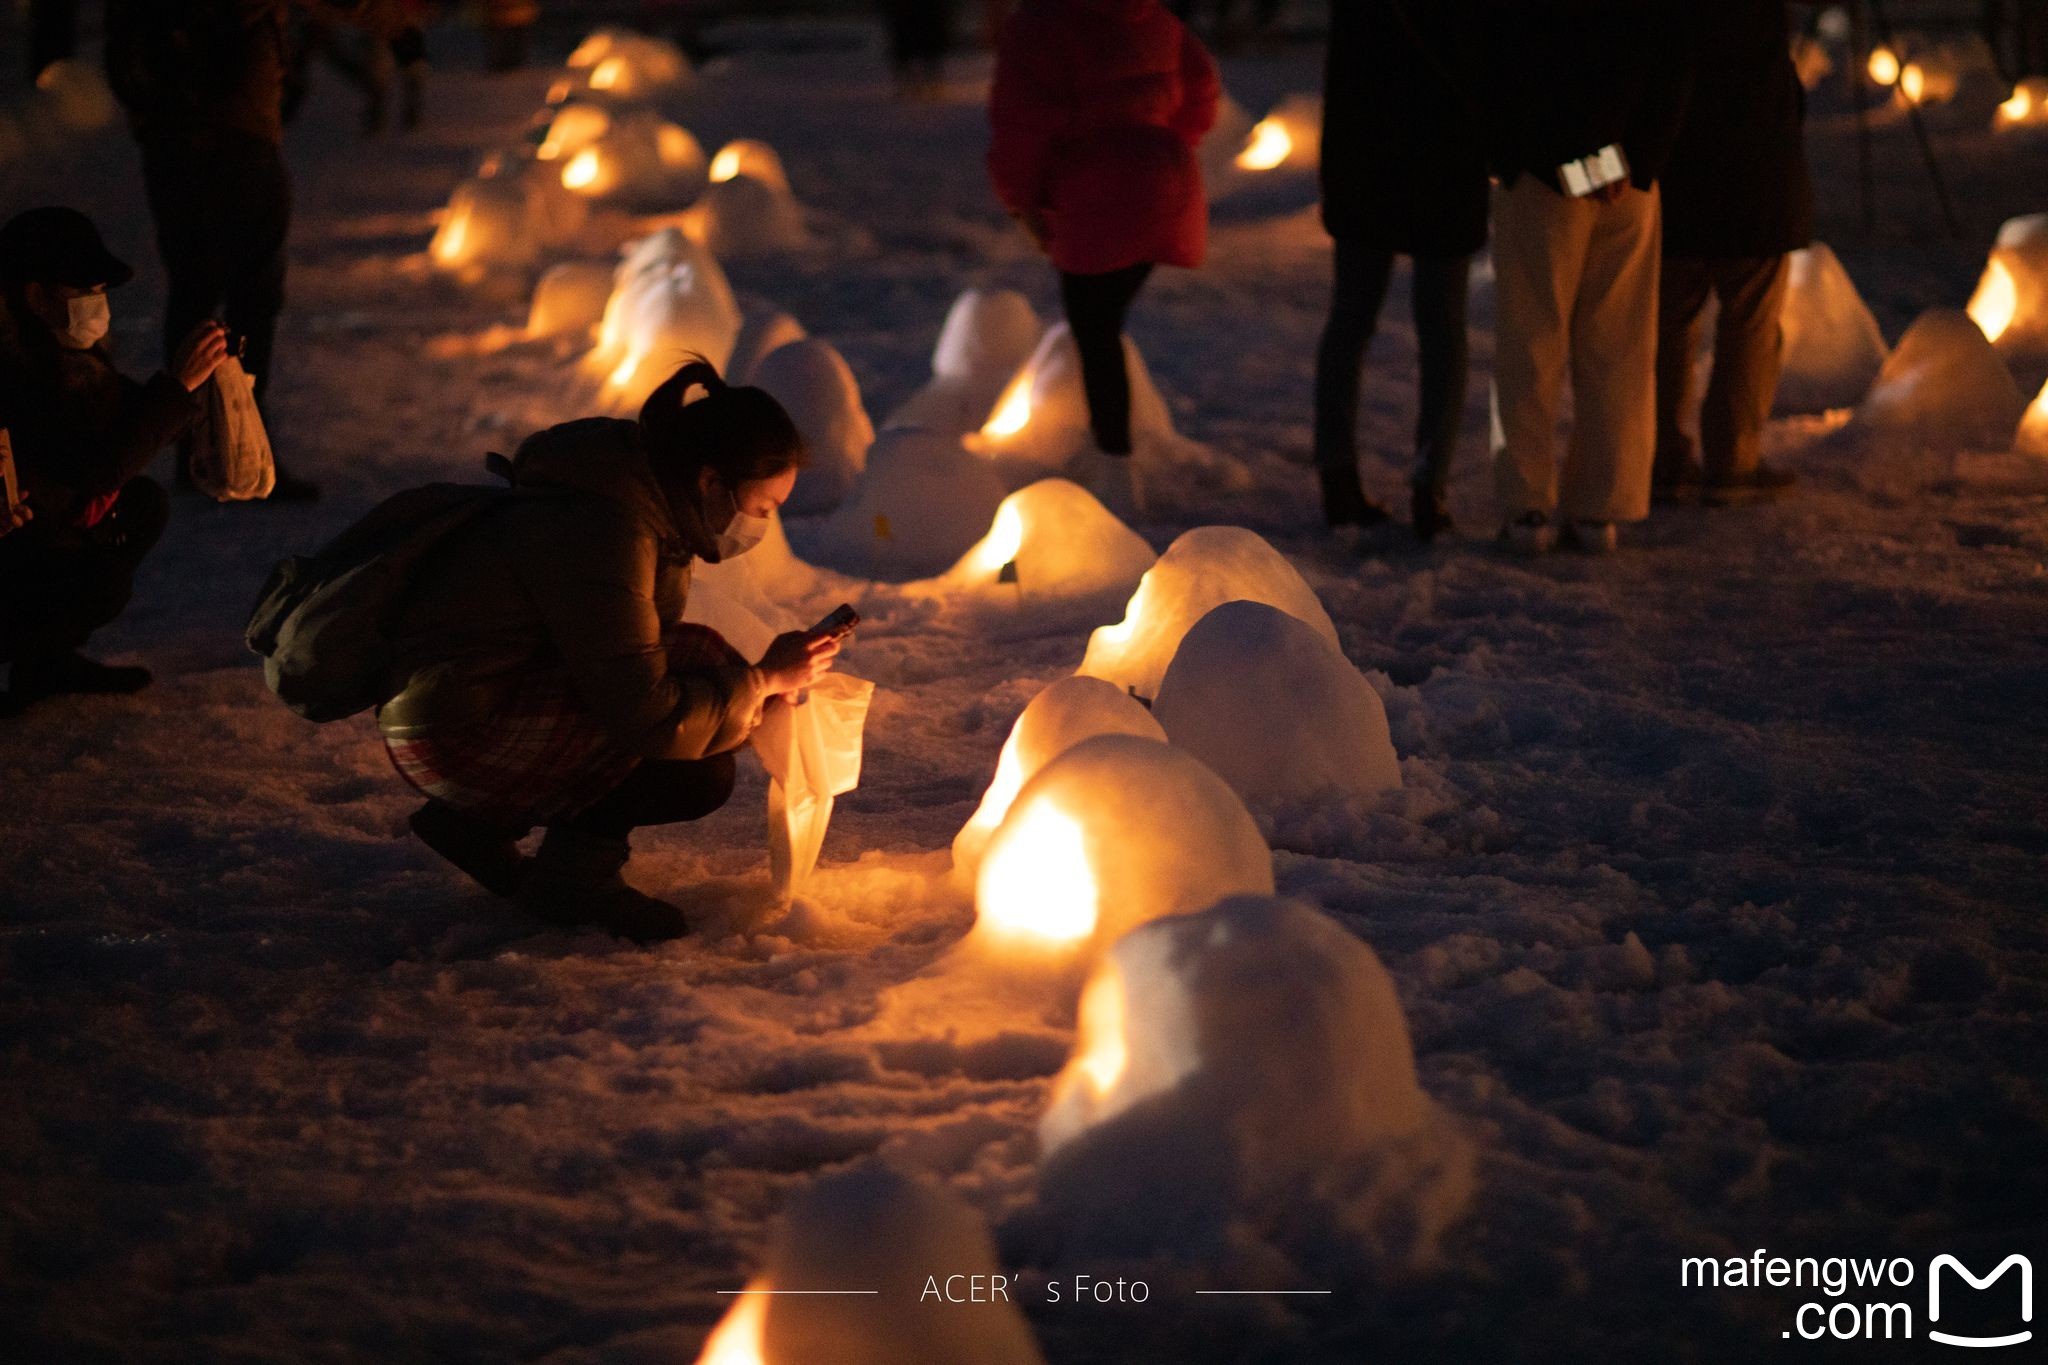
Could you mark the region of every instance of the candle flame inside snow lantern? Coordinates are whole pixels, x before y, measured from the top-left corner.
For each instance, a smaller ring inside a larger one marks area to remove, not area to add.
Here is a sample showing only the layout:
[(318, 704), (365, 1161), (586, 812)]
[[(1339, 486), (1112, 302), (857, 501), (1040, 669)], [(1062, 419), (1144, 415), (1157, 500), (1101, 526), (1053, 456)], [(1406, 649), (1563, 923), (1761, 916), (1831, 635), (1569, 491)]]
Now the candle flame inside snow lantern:
[(1270, 115), (1255, 125), (1245, 147), (1236, 157), (1235, 164), (1240, 169), (1250, 171), (1269, 171), (1284, 164), (1293, 151), (1293, 140), (1278, 117)]
[(1896, 53), (1888, 46), (1879, 46), (1870, 53), (1866, 69), (1871, 80), (1881, 86), (1892, 86), (1899, 82), (1901, 75), (1901, 62)]
[(1988, 339), (1995, 343), (2010, 329), (2018, 310), (2017, 282), (2006, 262), (1993, 255), (1989, 261), (1966, 310)]

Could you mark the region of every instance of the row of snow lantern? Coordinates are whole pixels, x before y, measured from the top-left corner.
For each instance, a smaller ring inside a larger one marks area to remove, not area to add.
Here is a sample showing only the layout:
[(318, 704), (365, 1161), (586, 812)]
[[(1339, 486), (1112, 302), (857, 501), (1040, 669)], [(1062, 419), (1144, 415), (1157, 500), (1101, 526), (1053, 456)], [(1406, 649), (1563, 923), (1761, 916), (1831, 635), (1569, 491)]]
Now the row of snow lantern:
[(1892, 90), (1899, 105), (1923, 107), (1953, 103), (1970, 91), (1990, 92), (1982, 102), (1998, 101), (1992, 116), (1992, 128), (2002, 131), (2048, 129), (2048, 77), (2026, 76), (2009, 87), (2003, 85), (1995, 55), (1981, 36), (1932, 42), (1907, 34), (1893, 43), (1874, 47), (1864, 62), (1864, 72), (1874, 85)]

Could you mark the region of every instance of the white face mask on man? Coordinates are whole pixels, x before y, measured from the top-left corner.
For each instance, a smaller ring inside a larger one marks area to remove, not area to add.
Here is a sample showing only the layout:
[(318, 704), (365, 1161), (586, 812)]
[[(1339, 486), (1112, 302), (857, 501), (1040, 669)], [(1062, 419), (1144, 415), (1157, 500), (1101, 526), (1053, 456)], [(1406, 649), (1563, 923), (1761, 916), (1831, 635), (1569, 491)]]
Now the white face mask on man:
[(109, 333), (111, 316), (109, 301), (106, 293), (95, 293), (71, 297), (66, 302), (68, 325), (57, 332), (59, 343), (73, 349), (88, 349), (103, 339)]
[(719, 555), (719, 562), (730, 560), (755, 548), (766, 538), (770, 528), (770, 518), (746, 514), (740, 509), (735, 493), (721, 481), (720, 486), (725, 489), (727, 498), (732, 504), (733, 516), (724, 529), (713, 533), (714, 543)]

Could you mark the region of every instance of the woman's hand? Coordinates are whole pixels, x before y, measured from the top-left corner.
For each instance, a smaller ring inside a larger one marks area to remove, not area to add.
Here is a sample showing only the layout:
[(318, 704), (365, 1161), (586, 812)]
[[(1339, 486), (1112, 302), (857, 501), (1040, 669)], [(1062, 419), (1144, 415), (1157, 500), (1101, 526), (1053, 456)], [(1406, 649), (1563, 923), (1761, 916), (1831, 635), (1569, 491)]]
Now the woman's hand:
[(211, 378), (214, 372), (227, 355), (227, 334), (219, 322), (209, 319), (196, 326), (180, 345), (172, 361), (171, 374), (189, 391), (196, 391)]
[(787, 633), (776, 638), (757, 665), (764, 674), (769, 695), (784, 695), (803, 690), (813, 685), (829, 671), (843, 643), (839, 637), (800, 631)]

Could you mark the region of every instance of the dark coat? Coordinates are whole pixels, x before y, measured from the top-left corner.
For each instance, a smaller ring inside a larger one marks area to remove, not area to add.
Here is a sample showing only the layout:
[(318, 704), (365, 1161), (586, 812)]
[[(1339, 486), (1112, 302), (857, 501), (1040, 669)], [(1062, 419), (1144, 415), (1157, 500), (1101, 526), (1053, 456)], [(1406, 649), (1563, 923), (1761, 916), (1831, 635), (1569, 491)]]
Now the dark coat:
[(1195, 150), (1215, 119), (1220, 86), (1213, 60), (1197, 38), (1156, 0), (1031, 0), (1004, 24), (990, 102), (992, 140), (987, 164), (996, 193), (1011, 213), (1043, 215), (1052, 263), (1075, 275), (1105, 273), (1144, 263), (1192, 267), (1200, 263), (1206, 245), (1207, 207)]
[(78, 351), (57, 346), (39, 322), (19, 323), (8, 306), (0, 303), (0, 423), (10, 430), (22, 486), (28, 493), (37, 518), (22, 533), (55, 534), (62, 528), (88, 525), (103, 515), (123, 486), (144, 471), (158, 452), (184, 434), (200, 412), (199, 398), (161, 371), (142, 384), (117, 371), (104, 345)]
[(276, 144), (282, 142), (282, 103), (286, 67), (285, 0), (108, 0), (105, 48), (108, 79), (141, 140), (165, 139), (202, 146), (226, 136), (252, 137)]
[(1324, 224), (1332, 236), (1410, 255), (1461, 256), (1477, 252), (1485, 244), (1489, 185), (1484, 131), (1482, 62), (1476, 41), (1477, 7), (1471, 0), (1342, 0), (1332, 7), (1326, 70), (1321, 161)]
[(1694, 258), (1772, 257), (1806, 246), (1812, 237), (1814, 203), (1802, 135), (1805, 95), (1788, 54), (1786, 0), (1717, 0), (1703, 9), (1691, 99), (1663, 180), (1664, 250), (1666, 255)]
[(1560, 190), (1558, 171), (1563, 164), (1618, 143), (1626, 153), (1635, 187), (1646, 190), (1661, 179), (1678, 132), (1692, 80), (1692, 24), (1701, 5), (1680, 0), (1489, 0), (1487, 32), (1492, 161), (1504, 185), (1527, 173)]

